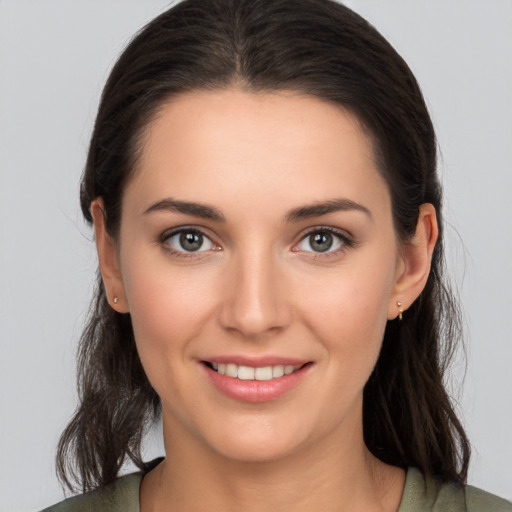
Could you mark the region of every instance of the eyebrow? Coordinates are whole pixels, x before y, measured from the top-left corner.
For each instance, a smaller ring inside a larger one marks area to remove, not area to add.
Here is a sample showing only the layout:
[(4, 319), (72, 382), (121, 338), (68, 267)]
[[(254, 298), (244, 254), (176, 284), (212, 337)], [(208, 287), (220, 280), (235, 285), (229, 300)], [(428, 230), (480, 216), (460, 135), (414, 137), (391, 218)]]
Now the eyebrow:
[(175, 200), (171, 198), (166, 198), (150, 206), (144, 213), (145, 214), (158, 211), (166, 211), (182, 213), (202, 218), (221, 222), (225, 222), (225, 217), (220, 211), (214, 207), (198, 203), (192, 202)]
[(349, 199), (343, 198), (338, 198), (303, 206), (290, 210), (286, 215), (286, 221), (291, 222), (296, 222), (340, 211), (357, 211), (362, 212), (369, 216), (370, 219), (373, 219), (369, 209), (362, 205)]
[[(343, 198), (338, 198), (302, 206), (291, 210), (284, 216), (287, 222), (293, 223), (328, 214), (341, 211), (359, 211), (364, 213), (372, 219), (371, 213), (369, 209), (362, 205), (349, 199)], [(167, 198), (157, 202), (145, 210), (143, 214), (159, 211), (165, 211), (176, 212), (216, 221), (221, 222), (226, 222), (225, 217), (220, 210), (212, 206), (194, 202), (176, 200), (171, 198)]]

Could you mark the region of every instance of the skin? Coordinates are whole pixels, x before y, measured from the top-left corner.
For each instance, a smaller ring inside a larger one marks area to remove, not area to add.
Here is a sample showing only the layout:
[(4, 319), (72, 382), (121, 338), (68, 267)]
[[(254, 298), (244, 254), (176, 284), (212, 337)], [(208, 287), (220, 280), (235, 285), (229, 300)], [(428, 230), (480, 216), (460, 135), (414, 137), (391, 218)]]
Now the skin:
[[(378, 357), (387, 320), (394, 318), (417, 298), (426, 283), (437, 235), (435, 209), (429, 204), (421, 206), (416, 235), (406, 243), (400, 243), (394, 231), (388, 187), (376, 167), (370, 141), (353, 115), (319, 99), (288, 91), (257, 95), (234, 89), (184, 94), (167, 103), (147, 129), (144, 148), (134, 176), (124, 190), (120, 236), (116, 241), (106, 234), (101, 197), (92, 206), (101, 271), (110, 302), (117, 311), (131, 314), (138, 350), (148, 377), (162, 400), (166, 460), (144, 478), (141, 490), (142, 512), (179, 510), (197, 511), (308, 510), (397, 510), (403, 490), (405, 475), (401, 469), (385, 465), (370, 454), (362, 438), (362, 392)], [(261, 403), (249, 403), (227, 397), (211, 385), (201, 362), (220, 355), (275, 356), (299, 358), (310, 362), (307, 374), (295, 388), (276, 399)], [(289, 218), (289, 211), (338, 198), (361, 206), (295, 220)], [(214, 207), (225, 220), (206, 219), (197, 215), (152, 206), (170, 198)], [(199, 251), (187, 253), (171, 230), (184, 227), (200, 230), (208, 237)], [(311, 243), (311, 231), (319, 232), (334, 229), (332, 249), (319, 253)]]

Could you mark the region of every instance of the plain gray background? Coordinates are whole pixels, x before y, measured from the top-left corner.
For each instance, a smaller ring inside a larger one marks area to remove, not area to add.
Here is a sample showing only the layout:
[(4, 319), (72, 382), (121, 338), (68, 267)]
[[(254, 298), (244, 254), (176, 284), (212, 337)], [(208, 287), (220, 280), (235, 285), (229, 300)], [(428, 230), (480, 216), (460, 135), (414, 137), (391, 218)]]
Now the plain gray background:
[[(0, 511), (33, 511), (63, 498), (54, 475), (54, 455), (57, 439), (74, 408), (74, 354), (96, 269), (92, 235), (78, 212), (78, 183), (101, 89), (112, 63), (132, 34), (171, 2), (161, 0), (0, 0)], [(512, 2), (508, 0), (402, 0), (398, 1), (354, 0), (346, 3), (368, 19), (387, 37), (407, 61), (420, 81), (436, 127), (442, 154), (440, 169), (446, 192), (450, 268), (462, 296), (468, 330), (469, 360), (464, 392), (460, 386), (464, 366), (455, 365), (451, 380), (473, 447), (470, 483), (512, 499), (512, 342), (512, 141)], [(155, 456), (161, 450), (157, 435), (148, 442), (147, 457)]]

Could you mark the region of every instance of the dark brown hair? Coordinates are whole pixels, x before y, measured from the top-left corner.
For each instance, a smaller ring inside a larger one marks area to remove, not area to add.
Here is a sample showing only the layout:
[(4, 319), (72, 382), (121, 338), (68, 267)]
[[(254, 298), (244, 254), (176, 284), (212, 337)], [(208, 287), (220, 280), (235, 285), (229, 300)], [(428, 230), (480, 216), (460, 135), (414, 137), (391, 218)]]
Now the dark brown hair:
[[(460, 336), (459, 313), (453, 296), (444, 281), (441, 192), (436, 171), (436, 138), (418, 83), (402, 58), (370, 24), (348, 8), (331, 0), (186, 0), (154, 19), (131, 41), (112, 70), (102, 95), (81, 186), (81, 204), (84, 217), (91, 223), (90, 204), (96, 197), (103, 197), (108, 231), (114, 238), (118, 234), (123, 188), (134, 171), (143, 145), (144, 130), (165, 101), (182, 92), (237, 87), (252, 93), (293, 89), (331, 102), (355, 114), (372, 138), (379, 168), (389, 187), (396, 233), (404, 243), (414, 234), (421, 203), (431, 203), (435, 206), (441, 229), (426, 287), (401, 321), (388, 321), (379, 360), (364, 390), (363, 429), (368, 450), (387, 463), (403, 467), (413, 466), (443, 481), (465, 482), (469, 459), (469, 444), (443, 384), (446, 365)], [(87, 490), (113, 482), (127, 457), (143, 470), (148, 469), (141, 457), (141, 444), (146, 427), (160, 415), (160, 400), (147, 379), (136, 350), (130, 316), (116, 313), (109, 307), (99, 274), (96, 295), (79, 348), (79, 406), (60, 440), (57, 459), (59, 477), (69, 487)]]

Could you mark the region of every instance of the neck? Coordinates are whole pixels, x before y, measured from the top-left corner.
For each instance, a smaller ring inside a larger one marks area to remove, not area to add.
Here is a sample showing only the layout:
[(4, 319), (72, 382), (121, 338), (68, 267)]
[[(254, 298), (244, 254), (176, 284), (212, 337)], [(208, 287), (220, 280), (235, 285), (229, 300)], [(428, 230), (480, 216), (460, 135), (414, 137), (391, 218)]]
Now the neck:
[(327, 438), (310, 448), (306, 447), (292, 455), (269, 461), (249, 462), (229, 459), (208, 450), (194, 439), (166, 436), (166, 451), (170, 456), (144, 478), (141, 490), (141, 512), (170, 512), (182, 510), (193, 512), (212, 510), (255, 512), (263, 510), (304, 512), (314, 510), (346, 512), (359, 510), (370, 511), (396, 511), (399, 505), (405, 480), (405, 473), (398, 468), (386, 465), (369, 453), (359, 432), (355, 432), (342, 443), (334, 444)]

